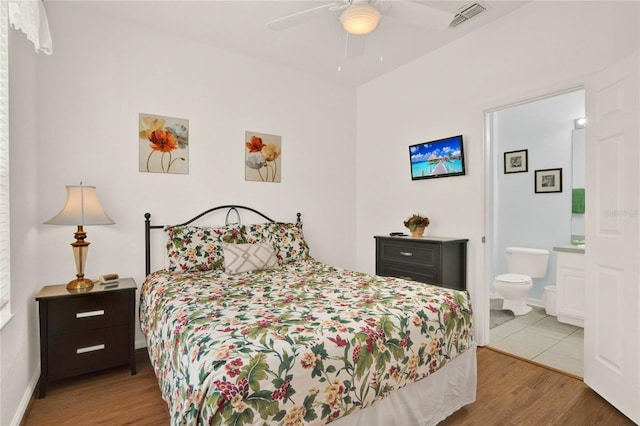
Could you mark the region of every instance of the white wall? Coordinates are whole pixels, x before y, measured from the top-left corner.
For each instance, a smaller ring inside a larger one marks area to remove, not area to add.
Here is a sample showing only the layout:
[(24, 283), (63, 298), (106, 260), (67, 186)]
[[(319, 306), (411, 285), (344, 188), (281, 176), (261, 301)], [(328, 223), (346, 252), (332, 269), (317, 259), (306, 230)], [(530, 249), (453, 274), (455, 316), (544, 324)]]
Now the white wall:
[[(359, 271), (374, 272), (375, 266), (373, 235), (402, 229), (402, 220), (415, 211), (425, 212), (433, 221), (426, 233), (433, 235), (469, 238), (468, 261), (468, 283), (476, 310), (476, 338), (483, 344), (485, 329), (485, 299), (489, 293), (488, 274), (484, 264), (484, 247), (480, 239), (485, 235), (485, 170), (483, 121), (484, 111), (584, 84), (584, 76), (621, 58), (639, 46), (638, 2), (579, 2), (579, 8), (575, 2), (533, 2), (467, 36), (359, 88), (357, 94), (357, 225), (357, 263)], [(408, 145), (461, 133), (464, 135), (467, 176), (411, 182), (409, 172)]]
[[(215, 205), (234, 203), (252, 206), (277, 219), (294, 221), (296, 212), (302, 212), (313, 257), (349, 268), (355, 265), (354, 239), (347, 237), (354, 222), (354, 126), (355, 92), (305, 75), (144, 28), (82, 15), (67, 3), (54, 3), (48, 8), (56, 47), (55, 54), (39, 61), (39, 111), (41, 130), (38, 160), (40, 197), (39, 220), (44, 221), (58, 212), (65, 198), (64, 185), (83, 183), (96, 186), (103, 205), (117, 225), (86, 228), (91, 245), (87, 268), (89, 277), (111, 271), (143, 280), (143, 214), (150, 211), (159, 223), (175, 223)], [(190, 171), (188, 175), (169, 175), (138, 172), (138, 112), (144, 112), (190, 119)], [(282, 135), (282, 183), (270, 184), (244, 181), (244, 130)], [(42, 278), (43, 282), (63, 282), (74, 270), (67, 244), (72, 238), (72, 229), (41, 225), (42, 253), (50, 257), (51, 268)]]
[[(492, 275), (508, 272), (505, 253), (506, 247), (516, 246), (546, 249), (550, 252), (547, 274), (544, 278), (535, 279), (528, 298), (541, 302), (544, 286), (556, 284), (556, 257), (552, 247), (571, 243), (572, 134), (575, 119), (585, 115), (585, 93), (582, 89), (493, 112), (492, 141), (492, 154), (494, 165), (494, 194), (496, 201), (495, 221), (497, 225), (494, 229)], [(562, 168), (562, 193), (534, 193), (535, 170)], [(504, 152), (528, 149), (528, 169), (527, 173), (504, 174)]]
[[(74, 228), (41, 224), (61, 210), (65, 197), (65, 184), (95, 185), (103, 206), (117, 224), (110, 226), (85, 228), (91, 243), (86, 270), (88, 278), (110, 271), (135, 278), (140, 286), (144, 277), (143, 214), (150, 211), (159, 224), (180, 222), (214, 205), (234, 203), (255, 207), (277, 220), (294, 221), (296, 212), (302, 212), (305, 232), (313, 257), (338, 266), (355, 268), (355, 89), (341, 86), (164, 33), (78, 12), (72, 2), (46, 2), (54, 46), (52, 57), (23, 57), (11, 63), (12, 73), (11, 114), (12, 160), (12, 249), (13, 300), (16, 317), (2, 332), (1, 425), (9, 424), (17, 411), (17, 402), (31, 391), (29, 383), (39, 364), (37, 305), (33, 298), (42, 285), (65, 283), (74, 277), (75, 269), (71, 250)], [(138, 173), (138, 114), (142, 112), (184, 118), (190, 123), (190, 174), (184, 175)], [(244, 182), (244, 135), (246, 130), (282, 135), (282, 183)], [(11, 50), (23, 56), (30, 49), (12, 41)], [(14, 138), (24, 132), (26, 142), (14, 150)]]

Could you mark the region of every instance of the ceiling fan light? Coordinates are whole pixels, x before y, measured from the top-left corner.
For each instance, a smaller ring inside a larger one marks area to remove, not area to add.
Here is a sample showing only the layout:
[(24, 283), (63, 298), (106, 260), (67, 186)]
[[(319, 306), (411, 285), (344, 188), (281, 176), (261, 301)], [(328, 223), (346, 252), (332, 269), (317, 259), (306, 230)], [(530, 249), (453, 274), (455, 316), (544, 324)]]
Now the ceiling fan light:
[(380, 20), (381, 16), (380, 12), (374, 7), (367, 4), (361, 5), (353, 5), (342, 12), (339, 19), (345, 31), (351, 34), (358, 35), (363, 35), (372, 32), (377, 26)]

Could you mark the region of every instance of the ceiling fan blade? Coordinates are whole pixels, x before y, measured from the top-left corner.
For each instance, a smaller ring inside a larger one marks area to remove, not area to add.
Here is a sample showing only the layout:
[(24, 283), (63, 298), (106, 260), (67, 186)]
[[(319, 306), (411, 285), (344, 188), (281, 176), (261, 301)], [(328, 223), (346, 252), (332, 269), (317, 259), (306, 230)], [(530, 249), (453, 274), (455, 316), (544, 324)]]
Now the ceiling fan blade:
[(428, 29), (446, 29), (453, 17), (451, 13), (435, 8), (415, 0), (401, 0), (390, 2), (377, 2), (385, 5), (379, 9), (382, 13), (392, 18), (400, 20), (416, 26)]
[(284, 30), (296, 26), (314, 19), (326, 11), (336, 7), (343, 6), (338, 3), (329, 3), (308, 9), (280, 18), (271, 21), (267, 23), (267, 26), (273, 30), (278, 31)]

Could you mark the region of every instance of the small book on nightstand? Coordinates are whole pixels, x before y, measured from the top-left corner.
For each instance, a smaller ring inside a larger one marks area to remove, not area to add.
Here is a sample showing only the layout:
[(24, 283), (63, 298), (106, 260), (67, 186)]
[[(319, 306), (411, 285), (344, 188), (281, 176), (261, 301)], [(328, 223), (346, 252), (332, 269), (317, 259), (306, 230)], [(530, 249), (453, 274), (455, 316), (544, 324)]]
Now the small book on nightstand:
[(101, 285), (113, 285), (118, 283), (119, 279), (119, 278), (118, 274), (105, 274), (99, 276), (99, 281)]

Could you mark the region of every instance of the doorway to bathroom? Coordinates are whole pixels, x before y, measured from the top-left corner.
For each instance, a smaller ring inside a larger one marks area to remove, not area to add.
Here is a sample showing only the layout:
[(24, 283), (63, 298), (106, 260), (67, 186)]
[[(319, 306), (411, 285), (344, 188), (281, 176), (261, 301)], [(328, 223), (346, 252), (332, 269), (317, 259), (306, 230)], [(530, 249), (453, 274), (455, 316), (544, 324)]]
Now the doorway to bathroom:
[[(526, 300), (532, 311), (525, 315), (514, 315), (511, 311), (502, 309), (503, 300), (495, 290), (490, 278), (490, 319), (489, 346), (581, 377), (583, 369), (583, 328), (572, 317), (568, 322), (561, 314), (559, 322), (555, 306), (557, 301), (558, 249), (564, 247), (572, 251), (572, 242), (584, 242), (584, 211), (575, 208), (577, 189), (584, 188), (584, 144), (585, 90), (580, 87), (505, 106), (486, 113), (488, 159), (487, 163), (490, 213), (489, 266), (491, 278), (511, 271), (507, 270), (506, 247), (528, 247), (548, 250), (550, 254), (546, 275), (542, 278), (534, 279)], [(562, 293), (563, 304), (569, 296), (568, 293)], [(584, 298), (583, 294), (575, 294), (576, 298)]]

